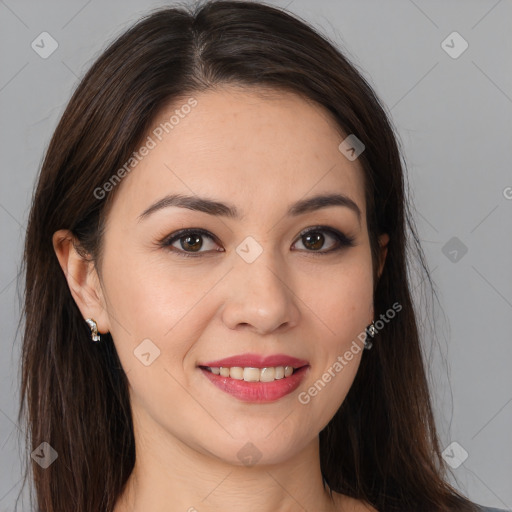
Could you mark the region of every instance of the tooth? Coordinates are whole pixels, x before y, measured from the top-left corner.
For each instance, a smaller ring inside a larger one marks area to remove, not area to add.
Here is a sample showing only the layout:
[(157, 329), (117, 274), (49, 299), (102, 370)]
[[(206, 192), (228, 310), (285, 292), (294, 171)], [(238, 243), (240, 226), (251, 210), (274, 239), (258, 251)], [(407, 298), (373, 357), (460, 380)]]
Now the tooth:
[(248, 382), (270, 382), (291, 376), (294, 370), (292, 366), (281, 366), (277, 367), (256, 368), (252, 367), (208, 367), (209, 371), (216, 375), (219, 375), (223, 377), (229, 377), (238, 380), (244, 380)]
[(244, 369), (241, 367), (231, 367), (229, 370), (229, 376), (234, 379), (241, 380), (243, 380)]
[(284, 378), (285, 374), (285, 370), (284, 367), (280, 366), (275, 368), (275, 380)]
[(268, 367), (270, 368), (265, 368), (261, 369), (260, 381), (263, 382), (270, 382), (274, 380), (275, 378), (275, 369), (272, 367)]
[(256, 382), (260, 381), (260, 369), (258, 368), (247, 367), (243, 369), (243, 380), (249, 382)]

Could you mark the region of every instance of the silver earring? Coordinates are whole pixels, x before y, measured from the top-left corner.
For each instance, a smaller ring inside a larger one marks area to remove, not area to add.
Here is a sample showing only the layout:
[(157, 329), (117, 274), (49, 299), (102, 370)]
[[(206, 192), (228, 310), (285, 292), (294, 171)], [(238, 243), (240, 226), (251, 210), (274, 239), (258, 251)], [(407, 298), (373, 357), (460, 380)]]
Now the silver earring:
[(372, 340), (375, 336), (377, 332), (377, 330), (373, 322), (366, 328), (366, 337), (364, 343), (364, 349), (370, 350), (372, 348), (373, 344)]
[(101, 340), (100, 334), (98, 333), (97, 324), (95, 320), (91, 318), (85, 319), (91, 330), (91, 335), (92, 341), (97, 342)]

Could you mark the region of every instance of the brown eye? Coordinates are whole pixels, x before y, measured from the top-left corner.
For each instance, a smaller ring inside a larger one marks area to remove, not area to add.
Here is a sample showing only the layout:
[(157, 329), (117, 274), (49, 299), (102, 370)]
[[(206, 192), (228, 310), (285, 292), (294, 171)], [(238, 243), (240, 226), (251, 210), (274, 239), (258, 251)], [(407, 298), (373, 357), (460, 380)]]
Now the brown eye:
[[(159, 243), (160, 245), (181, 256), (190, 257), (200, 257), (206, 253), (217, 252), (225, 252), (222, 248), (215, 248), (215, 237), (210, 233), (200, 228), (189, 228), (174, 233)], [(303, 245), (306, 252), (316, 255), (326, 255), (354, 245), (355, 237), (348, 236), (332, 228), (328, 228), (323, 226), (317, 226), (304, 231), (299, 236), (299, 240)], [(204, 242), (205, 238), (209, 240), (213, 243), (213, 248), (209, 250), (203, 250)], [(320, 250), (326, 243), (331, 238), (331, 247), (326, 250)]]
[(318, 232), (309, 233), (303, 236), (305, 246), (311, 249), (316, 250), (320, 250), (324, 243), (325, 237), (321, 233), (317, 231)]
[(186, 236), (179, 238), (181, 246), (184, 250), (191, 250), (196, 253), (202, 246), (202, 242), (201, 235), (186, 235)]
[[(208, 239), (214, 241), (214, 236), (204, 230), (198, 228), (196, 229), (186, 229), (173, 234), (162, 242), (161, 241), (161, 246), (167, 248), (184, 256), (198, 257), (207, 252), (211, 252), (211, 250), (202, 250), (204, 243), (204, 239)], [(223, 251), (223, 249), (213, 249), (213, 251), (219, 252)]]
[[(340, 232), (331, 228), (320, 227), (311, 228), (301, 233), (300, 239), (307, 250), (307, 252), (322, 254), (327, 254), (341, 249), (345, 247), (353, 246), (355, 238), (347, 236)], [(326, 238), (334, 240), (334, 247), (320, 252), (320, 250), (326, 242)], [(323, 234), (326, 233), (327, 237)]]

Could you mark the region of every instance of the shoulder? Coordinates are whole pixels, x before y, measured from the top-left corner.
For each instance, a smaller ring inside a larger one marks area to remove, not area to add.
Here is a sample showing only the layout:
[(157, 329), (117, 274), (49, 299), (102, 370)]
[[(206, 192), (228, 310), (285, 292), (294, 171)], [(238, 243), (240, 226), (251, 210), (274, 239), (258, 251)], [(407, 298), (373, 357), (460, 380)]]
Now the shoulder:
[[(370, 505), (361, 501), (351, 498), (347, 496), (343, 496), (343, 499), (339, 499), (338, 503), (339, 505), (339, 510), (345, 512), (345, 511), (354, 512), (379, 512)], [(478, 512), (512, 512), (512, 510), (497, 508), (483, 506), (476, 503), (472, 503), (478, 507)], [(337, 498), (341, 498), (339, 494)]]
[(483, 506), (475, 503), (476, 506), (479, 507), (479, 512), (512, 512), (504, 509), (501, 509), (490, 507)]
[[(345, 512), (379, 512), (369, 504), (351, 497), (333, 492), (333, 497), (334, 495), (336, 505), (336, 509)], [(497, 508), (483, 506), (473, 502), (478, 508), (478, 512), (512, 512), (512, 510)]]
[(336, 510), (342, 512), (379, 512), (369, 504), (357, 499), (339, 493), (333, 492), (333, 497), (335, 504)]

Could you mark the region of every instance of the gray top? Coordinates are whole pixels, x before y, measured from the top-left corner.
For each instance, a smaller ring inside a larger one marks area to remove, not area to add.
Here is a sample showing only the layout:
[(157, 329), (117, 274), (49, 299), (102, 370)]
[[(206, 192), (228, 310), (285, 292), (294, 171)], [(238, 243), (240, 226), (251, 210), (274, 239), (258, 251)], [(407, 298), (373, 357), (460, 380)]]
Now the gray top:
[(477, 505), (480, 507), (481, 511), (482, 512), (512, 512), (512, 511), (508, 511), (504, 509), (500, 509), (496, 508), (481, 506), (483, 505)]

